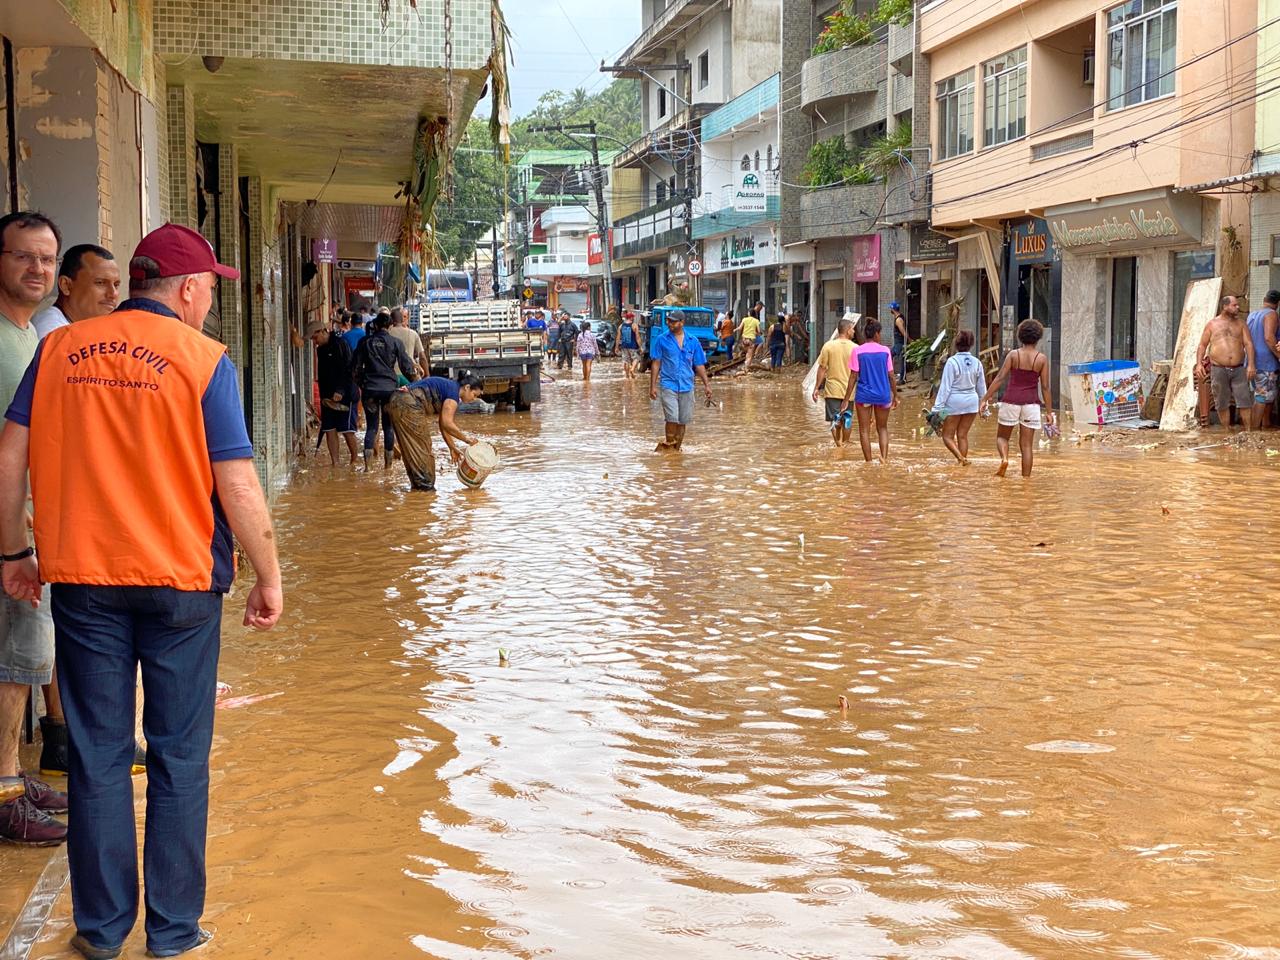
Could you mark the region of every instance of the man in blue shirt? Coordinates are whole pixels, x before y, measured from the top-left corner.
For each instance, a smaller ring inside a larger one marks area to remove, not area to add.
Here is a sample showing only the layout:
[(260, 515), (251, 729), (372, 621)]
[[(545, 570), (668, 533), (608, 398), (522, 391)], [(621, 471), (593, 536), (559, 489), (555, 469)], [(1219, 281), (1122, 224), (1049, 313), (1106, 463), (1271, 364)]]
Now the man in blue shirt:
[(712, 392), (705, 365), (706, 359), (704, 351), (696, 337), (685, 335), (683, 311), (673, 309), (666, 317), (667, 332), (659, 336), (653, 336), (650, 348), (650, 396), (652, 401), (661, 398), (665, 421), (665, 440), (658, 443), (657, 450), (680, 450), (687, 426), (692, 419), (694, 383), (695, 375), (703, 384), (708, 405), (712, 403)]

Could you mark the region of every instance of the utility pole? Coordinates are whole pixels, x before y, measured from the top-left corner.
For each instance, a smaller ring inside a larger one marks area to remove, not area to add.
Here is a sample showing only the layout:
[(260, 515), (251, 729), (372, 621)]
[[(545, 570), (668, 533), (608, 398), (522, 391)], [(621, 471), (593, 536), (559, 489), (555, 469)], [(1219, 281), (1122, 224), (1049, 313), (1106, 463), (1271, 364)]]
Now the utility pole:
[(589, 133), (591, 143), (592, 165), (592, 182), (596, 204), (596, 213), (595, 218), (599, 232), (603, 255), (604, 301), (604, 310), (606, 317), (613, 307), (612, 276), (612, 254), (610, 238), (610, 224), (608, 220), (603, 188), (604, 182), (604, 173), (600, 164), (599, 149), (595, 120), (585, 124), (565, 124), (549, 125), (529, 128), (530, 132), (556, 132), (567, 134), (571, 131), (585, 131)]

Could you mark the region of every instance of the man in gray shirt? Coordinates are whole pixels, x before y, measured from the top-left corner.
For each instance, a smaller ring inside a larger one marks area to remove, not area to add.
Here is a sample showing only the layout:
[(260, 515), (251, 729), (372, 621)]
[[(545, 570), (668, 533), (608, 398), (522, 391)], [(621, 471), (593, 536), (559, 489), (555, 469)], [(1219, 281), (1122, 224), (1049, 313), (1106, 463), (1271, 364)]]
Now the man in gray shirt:
[(407, 313), (403, 307), (396, 307), (390, 311), (392, 325), (388, 332), (394, 338), (399, 341), (404, 348), (406, 353), (419, 371), (419, 378), (426, 378), (429, 374), (429, 365), (423, 342), (419, 333), (409, 326)]

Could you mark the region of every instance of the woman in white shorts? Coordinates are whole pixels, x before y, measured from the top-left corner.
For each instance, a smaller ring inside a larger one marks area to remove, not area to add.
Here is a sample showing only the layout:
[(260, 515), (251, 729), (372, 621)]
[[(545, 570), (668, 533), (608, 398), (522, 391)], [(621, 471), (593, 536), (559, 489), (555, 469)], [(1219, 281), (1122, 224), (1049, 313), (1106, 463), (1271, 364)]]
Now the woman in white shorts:
[(1002, 477), (1007, 473), (1009, 455), (1009, 441), (1014, 429), (1018, 428), (1023, 478), (1031, 475), (1034, 456), (1035, 434), (1042, 427), (1041, 406), (1046, 410), (1045, 422), (1052, 425), (1054, 418), (1050, 394), (1048, 359), (1039, 349), (1038, 345), (1044, 334), (1044, 327), (1036, 320), (1024, 320), (1017, 329), (1018, 348), (1007, 355), (1001, 369), (982, 398), (981, 407), (986, 408), (992, 398), (1008, 380), (1008, 386), (999, 404), (997, 446), (1002, 461), (996, 475)]
[(946, 415), (940, 431), (945, 446), (962, 465), (968, 465), (969, 433), (979, 411), (980, 396), (986, 392), (985, 374), (980, 361), (970, 352), (974, 343), (974, 334), (967, 330), (960, 330), (955, 337), (955, 354), (949, 359), (944, 367), (933, 409)]

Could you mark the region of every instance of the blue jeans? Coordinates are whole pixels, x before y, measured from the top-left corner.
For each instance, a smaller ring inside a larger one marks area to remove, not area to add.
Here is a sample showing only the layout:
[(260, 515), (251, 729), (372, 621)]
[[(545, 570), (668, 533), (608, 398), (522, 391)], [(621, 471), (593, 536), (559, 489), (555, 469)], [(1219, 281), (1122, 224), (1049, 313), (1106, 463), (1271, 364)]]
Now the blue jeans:
[(780, 368), (784, 362), (786, 348), (785, 345), (770, 345), (771, 368), (775, 369)]
[(370, 394), (366, 392), (363, 396), (363, 405), (366, 421), (366, 430), (363, 445), (365, 452), (375, 449), (380, 422), (384, 438), (384, 450), (388, 455), (392, 450), (395, 443), (394, 427), (386, 408), (393, 394)]
[(901, 384), (905, 382), (906, 371), (905, 356), (905, 344), (901, 343), (895, 342), (891, 348), (891, 355), (893, 362), (898, 383)]
[(139, 663), (144, 690), (143, 729), (147, 744), (147, 797), (144, 850), (145, 922), (148, 949), (164, 951), (188, 948), (196, 944), (205, 898), (205, 851), (210, 753), (223, 595), (158, 587), (118, 587), (54, 584), (51, 589), (59, 684), (69, 735), (69, 809), (68, 852), (74, 918), (78, 932), (95, 947), (119, 947), (135, 924), (138, 907), (137, 840), (131, 767), (134, 752), (135, 683)]

